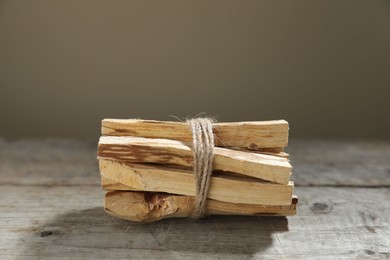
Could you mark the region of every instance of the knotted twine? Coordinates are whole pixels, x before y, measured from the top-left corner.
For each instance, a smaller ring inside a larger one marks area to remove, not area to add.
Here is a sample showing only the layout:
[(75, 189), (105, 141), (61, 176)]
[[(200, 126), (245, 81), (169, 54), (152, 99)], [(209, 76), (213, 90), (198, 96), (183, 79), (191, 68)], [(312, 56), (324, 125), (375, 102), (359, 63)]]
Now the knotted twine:
[(206, 209), (207, 197), (210, 186), (210, 181), (212, 172), (214, 152), (213, 151), (214, 146), (213, 123), (210, 118), (196, 118), (187, 120), (192, 132), (193, 143), (192, 147), (193, 157), (193, 170), (195, 178), (196, 192), (195, 202), (191, 218), (198, 219), (206, 216)]

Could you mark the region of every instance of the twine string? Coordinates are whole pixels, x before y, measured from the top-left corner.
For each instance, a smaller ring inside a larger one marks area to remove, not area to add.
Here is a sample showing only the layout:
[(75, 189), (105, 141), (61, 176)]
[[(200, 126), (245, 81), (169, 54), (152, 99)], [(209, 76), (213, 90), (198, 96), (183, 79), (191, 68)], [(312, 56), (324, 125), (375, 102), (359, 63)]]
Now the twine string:
[(202, 218), (206, 216), (207, 197), (210, 186), (210, 181), (212, 172), (214, 152), (213, 151), (214, 145), (213, 122), (210, 118), (195, 118), (187, 121), (189, 124), (192, 132), (193, 146), (192, 144), (193, 160), (193, 170), (195, 178), (196, 192), (195, 202), (192, 214), (192, 217), (196, 219)]

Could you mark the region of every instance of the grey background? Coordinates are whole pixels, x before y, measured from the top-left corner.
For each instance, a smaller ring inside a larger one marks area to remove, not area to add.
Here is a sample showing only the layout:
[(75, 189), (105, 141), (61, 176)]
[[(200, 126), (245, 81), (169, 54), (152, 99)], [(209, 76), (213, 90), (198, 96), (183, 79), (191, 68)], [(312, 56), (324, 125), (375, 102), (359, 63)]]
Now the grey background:
[(221, 121), (284, 119), (290, 121), (291, 137), (359, 138), (390, 138), (389, 104), (390, 90), (390, 1), (364, 1), (360, 0), (330, 1), (91, 1), (41, 1), (0, 1), (0, 136), (8, 138), (43, 137), (98, 138), (101, 119), (105, 117), (174, 120), (170, 114), (182, 118), (206, 112)]

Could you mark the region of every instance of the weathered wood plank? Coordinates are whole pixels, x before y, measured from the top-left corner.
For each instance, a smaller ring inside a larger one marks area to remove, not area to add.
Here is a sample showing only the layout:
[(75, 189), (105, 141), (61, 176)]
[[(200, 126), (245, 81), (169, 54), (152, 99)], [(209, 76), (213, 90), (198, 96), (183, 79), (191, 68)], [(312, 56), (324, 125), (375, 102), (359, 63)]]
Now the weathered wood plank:
[[(96, 142), (89, 143), (55, 139), (11, 141), (0, 139), (0, 259), (75, 258), (92, 259), (103, 258), (118, 259), (122, 258), (197, 259), (212, 259), (216, 258), (231, 259), (275, 259), (280, 258), (287, 259), (382, 258), (390, 257), (390, 206), (387, 202), (390, 195), (390, 188), (353, 188), (297, 187), (296, 192), (300, 198), (297, 216), (287, 218), (215, 216), (199, 223), (186, 219), (171, 219), (146, 225), (129, 222), (111, 217), (103, 212), (103, 193), (98, 186), (100, 182), (96, 158)], [(389, 172), (390, 142), (298, 140), (293, 139), (289, 148), (294, 166), (295, 178), (298, 185), (373, 186), (390, 186)]]
[(0, 190), (0, 258), (5, 259), (24, 258), (28, 255), (32, 258), (100, 258), (119, 259), (127, 258), (168, 259), (209, 259), (213, 258), (234, 259), (274, 259), (278, 258), (295, 259), (312, 259), (316, 257), (327, 259), (344, 258), (390, 257), (390, 203), (385, 203), (390, 195), (390, 188), (298, 188), (297, 192), (300, 197), (297, 216), (287, 218), (214, 216), (202, 221), (194, 221), (187, 219), (170, 219), (154, 223), (142, 224), (125, 221), (110, 216), (103, 211), (102, 204), (103, 192), (97, 187), (61, 187), (15, 186), (3, 185)]
[[(153, 163), (167, 165), (176, 165), (186, 167), (192, 167), (193, 161), (193, 156), (191, 147), (179, 141), (164, 139), (158, 139), (134, 137), (103, 136), (99, 139), (98, 152), (98, 158), (139, 163)], [(233, 150), (219, 147), (215, 147), (214, 151), (213, 168), (216, 170), (227, 171), (282, 184), (287, 184), (290, 178), (292, 167), (286, 158), (244, 151)]]
[(291, 161), (294, 168), (294, 173), (292, 176), (295, 182), (296, 186), (322, 186), (326, 185), (333, 186), (390, 186), (390, 141), (373, 141), (351, 140), (347, 141), (341, 140), (330, 140), (292, 139), (288, 151), (291, 156)]
[[(216, 146), (229, 147), (243, 147), (249, 149), (253, 149), (272, 148), (267, 151), (273, 151), (278, 152), (283, 151), (283, 147), (286, 147), (288, 143), (288, 122), (284, 120), (275, 120), (271, 121), (263, 121), (220, 123), (214, 123), (215, 142)], [(102, 135), (117, 136), (131, 136), (151, 138), (171, 139), (189, 143), (193, 142), (191, 131), (187, 123), (182, 122), (162, 121), (134, 119), (103, 119), (101, 131)]]
[(100, 185), (98, 164), (96, 159), (97, 141), (93, 142), (87, 142), (62, 139), (35, 139), (13, 140), (0, 139), (0, 183), (4, 184), (25, 185)]

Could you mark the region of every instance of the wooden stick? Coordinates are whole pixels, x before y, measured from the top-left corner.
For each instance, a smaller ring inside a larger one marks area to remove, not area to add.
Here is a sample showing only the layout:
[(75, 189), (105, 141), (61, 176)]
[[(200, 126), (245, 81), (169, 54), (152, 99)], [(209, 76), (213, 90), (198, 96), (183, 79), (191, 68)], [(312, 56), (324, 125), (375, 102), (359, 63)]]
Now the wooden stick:
[[(124, 161), (140, 163), (149, 163), (178, 165), (186, 167), (192, 167), (193, 159), (191, 147), (179, 141), (164, 139), (159, 139), (132, 137), (122, 137), (102, 136), (99, 141), (98, 152), (98, 158)], [(215, 170), (228, 171), (257, 178), (264, 180), (282, 184), (288, 184), (290, 177), (292, 168), (288, 159), (275, 156), (260, 154), (217, 147), (214, 147), (214, 161), (213, 166)]]
[[(120, 191), (112, 191), (105, 194), (105, 211), (111, 215), (124, 219), (140, 222), (152, 222), (167, 218), (180, 217), (190, 217), (194, 201), (194, 197), (159, 193)], [(268, 206), (264, 205), (237, 204), (211, 200), (207, 200), (207, 214), (212, 215), (248, 215), (257, 216), (261, 215), (272, 216), (287, 216), (296, 214), (296, 205), (298, 201), (297, 197), (293, 195), (289, 205)]]
[(135, 187), (131, 187), (121, 183), (115, 181), (106, 177), (102, 176), (101, 177), (101, 185), (103, 189), (109, 191), (116, 191), (114, 190), (122, 191), (143, 191), (140, 189)]
[[(104, 178), (102, 185), (104, 189), (108, 188), (117, 190), (124, 189), (129, 189), (125, 187), (128, 186), (140, 190), (158, 192), (165, 192), (182, 195), (195, 196), (195, 181), (192, 172), (173, 168), (132, 164), (108, 160), (99, 160), (100, 172), (102, 176), (124, 185), (116, 187), (111, 184), (108, 187), (104, 182)], [(294, 185), (292, 181), (288, 185), (274, 184), (260, 181), (253, 178), (240, 178), (231, 176), (217, 175), (212, 174), (210, 188), (208, 198), (226, 202), (265, 205), (290, 205)]]
[[(275, 120), (273, 121), (261, 121), (243, 122), (221, 123), (216, 123), (214, 131), (216, 138), (215, 142), (216, 146), (229, 147), (238, 147), (250, 149), (273, 148), (275, 152), (282, 152), (284, 147), (288, 146), (288, 122), (284, 120)], [(190, 143), (192, 139), (191, 131), (187, 123), (182, 122), (160, 121), (132, 119), (103, 119), (101, 131), (102, 135), (119, 136), (132, 136), (152, 138), (172, 139)], [(270, 152), (273, 150), (267, 150)]]

